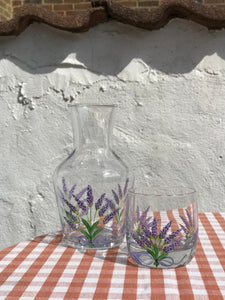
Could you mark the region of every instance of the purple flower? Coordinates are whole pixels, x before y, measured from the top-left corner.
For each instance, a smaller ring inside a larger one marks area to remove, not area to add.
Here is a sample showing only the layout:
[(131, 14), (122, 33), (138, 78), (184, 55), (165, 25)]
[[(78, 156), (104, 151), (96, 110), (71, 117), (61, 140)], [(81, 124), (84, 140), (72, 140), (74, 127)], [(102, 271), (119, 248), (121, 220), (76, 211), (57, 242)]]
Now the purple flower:
[(64, 198), (63, 201), (64, 199), (65, 204), (69, 207), (72, 212), (76, 213), (77, 211), (76, 207), (72, 205), (69, 201)]
[(118, 184), (118, 186), (119, 198), (122, 199), (123, 195), (122, 194), (122, 190), (120, 184)]
[(136, 221), (139, 222), (140, 220), (140, 213), (139, 206), (137, 206), (136, 213)]
[(105, 192), (104, 194), (102, 194), (95, 204), (96, 211), (97, 209), (98, 211), (101, 206), (103, 202), (105, 196)]
[(153, 222), (150, 222), (150, 221), (152, 217), (149, 217), (146, 219), (148, 211), (150, 207), (148, 207), (145, 211), (140, 214), (139, 206), (137, 206), (136, 213), (136, 222), (139, 223), (142, 229), (142, 230), (147, 237), (149, 237), (151, 235), (150, 228), (151, 227)]
[(129, 178), (127, 178), (125, 183), (124, 190), (124, 195), (126, 195), (127, 191), (128, 184), (129, 182)]
[(163, 227), (162, 231), (161, 229), (159, 236), (160, 234), (160, 238), (164, 238), (166, 235), (172, 223), (172, 219), (165, 227)]
[(78, 219), (73, 215), (70, 213), (70, 212), (66, 211), (66, 215), (70, 217), (75, 223), (78, 223)]
[(117, 213), (120, 209), (121, 208), (117, 208), (117, 209), (110, 213), (109, 215), (105, 216), (104, 220), (103, 221), (104, 224), (108, 223)]
[(67, 189), (65, 181), (65, 179), (63, 176), (62, 178), (63, 190), (65, 194), (67, 193)]
[(170, 244), (173, 240), (173, 236), (171, 235), (167, 237), (166, 237), (164, 241), (165, 241), (166, 244)]
[(88, 209), (87, 206), (84, 205), (83, 201), (79, 200), (81, 199), (75, 198), (77, 197), (73, 195), (74, 198), (77, 203), (77, 204), (80, 210), (81, 208), (82, 212), (82, 214), (83, 216), (86, 212), (87, 214)]
[(140, 214), (140, 210), (138, 205), (136, 211), (136, 222), (140, 222), (142, 224), (144, 223), (145, 225), (150, 221), (151, 217), (150, 217), (146, 219), (148, 211), (149, 211), (150, 207), (151, 206), (147, 207), (147, 209), (145, 211)]
[(163, 248), (164, 252), (168, 253), (169, 252), (173, 251), (179, 244), (181, 240), (180, 238), (179, 240), (178, 240), (171, 244), (167, 246), (166, 246)]
[(65, 220), (71, 229), (74, 230), (76, 229), (76, 224), (71, 222), (72, 221), (69, 221), (65, 216), (64, 218)]
[(87, 208), (82, 201), (78, 199), (77, 201), (78, 207), (84, 211), (87, 211)]
[(185, 209), (188, 218), (188, 222), (186, 218), (186, 217), (180, 215), (180, 217), (183, 222), (185, 226), (184, 226), (180, 224), (180, 225), (182, 229), (186, 235), (186, 238), (191, 238), (189, 237), (193, 236), (195, 228), (194, 230), (194, 222), (187, 208), (186, 211)]
[(188, 229), (186, 229), (181, 223), (180, 225), (185, 234), (188, 234), (189, 233)]
[(151, 227), (153, 222), (151, 222), (149, 221), (153, 218), (151, 217), (147, 218), (144, 222), (145, 226), (149, 228)]
[(103, 216), (109, 207), (109, 202), (107, 202), (99, 211), (99, 215), (100, 217)]
[(190, 227), (190, 226), (187, 221), (183, 216), (180, 216), (180, 217), (184, 223), (187, 229)]
[(140, 238), (141, 242), (145, 244), (147, 247), (151, 247), (151, 243), (148, 238), (144, 235), (141, 235)]
[(89, 207), (91, 207), (93, 203), (93, 196), (92, 189), (90, 185), (88, 185), (87, 190), (87, 202)]
[(135, 232), (132, 232), (131, 235), (132, 237), (137, 243), (140, 247), (144, 247), (144, 243), (143, 240), (142, 240), (137, 236)]
[(109, 200), (108, 198), (104, 199), (109, 203), (109, 206), (112, 211), (116, 210), (115, 209), (115, 204), (111, 201), (113, 200)]
[(179, 229), (168, 236), (165, 240), (166, 243), (169, 244), (172, 242), (175, 237), (179, 234), (182, 229), (181, 227), (180, 229)]
[(146, 237), (150, 237), (151, 233), (147, 226), (145, 224), (141, 224), (142, 229)]
[(181, 228), (172, 233), (173, 238), (174, 238), (180, 233), (182, 229)]
[(75, 196), (73, 195), (75, 198), (76, 199), (80, 199), (86, 191), (87, 189), (87, 187), (83, 189), (77, 194)]
[(146, 221), (147, 214), (150, 208), (150, 206), (148, 207), (147, 208), (144, 212), (143, 211), (139, 219), (140, 222), (142, 222)]
[(112, 189), (112, 193), (117, 204), (119, 204), (119, 198), (115, 191), (113, 190)]
[(75, 183), (70, 190), (69, 193), (69, 195), (68, 196), (70, 200), (74, 192), (76, 185)]
[(192, 219), (189, 213), (188, 209), (185, 210), (188, 217), (189, 222), (190, 226), (194, 226), (193, 225)]
[(154, 218), (152, 226), (152, 235), (155, 239), (156, 238), (158, 234), (157, 229), (157, 220)]

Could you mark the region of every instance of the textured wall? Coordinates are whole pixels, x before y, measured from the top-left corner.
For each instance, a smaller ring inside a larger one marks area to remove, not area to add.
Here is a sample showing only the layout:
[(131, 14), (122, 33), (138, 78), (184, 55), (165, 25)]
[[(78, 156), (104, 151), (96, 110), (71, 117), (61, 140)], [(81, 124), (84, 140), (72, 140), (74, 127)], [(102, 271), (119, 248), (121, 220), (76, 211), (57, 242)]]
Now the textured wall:
[(184, 20), (173, 20), (163, 29), (151, 32), (123, 25), (112, 21), (98, 26), (85, 33), (75, 34), (61, 31), (39, 24), (34, 24), (18, 37), (0, 37), (0, 166), (0, 248), (43, 233), (54, 231), (60, 228), (52, 182), (52, 175), (55, 168), (72, 150), (73, 143), (69, 111), (67, 107), (69, 102), (81, 102), (118, 103), (118, 113), (116, 117), (113, 144), (116, 151), (130, 166), (138, 181), (156, 184), (179, 184), (192, 186), (198, 191), (199, 207), (201, 211), (225, 211), (225, 114), (225, 58), (224, 54), (225, 42), (225, 31), (210, 31), (198, 25)]

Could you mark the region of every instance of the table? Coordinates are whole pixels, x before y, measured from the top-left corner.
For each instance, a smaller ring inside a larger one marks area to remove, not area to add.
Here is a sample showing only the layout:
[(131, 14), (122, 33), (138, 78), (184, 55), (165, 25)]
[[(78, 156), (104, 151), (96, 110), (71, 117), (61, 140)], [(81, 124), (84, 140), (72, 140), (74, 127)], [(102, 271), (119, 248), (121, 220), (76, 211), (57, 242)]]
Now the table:
[(151, 269), (138, 267), (130, 263), (126, 254), (121, 247), (102, 251), (90, 250), (83, 252), (64, 245), (62, 239), (62, 233), (45, 235), (38, 237), (31, 241), (22, 242), (16, 245), (0, 251), (0, 299), (20, 299), (24, 300), (43, 299), (94, 299), (98, 300), (105, 299), (172, 299), (225, 299), (225, 213), (199, 213), (199, 239), (195, 257), (187, 266), (174, 269)]

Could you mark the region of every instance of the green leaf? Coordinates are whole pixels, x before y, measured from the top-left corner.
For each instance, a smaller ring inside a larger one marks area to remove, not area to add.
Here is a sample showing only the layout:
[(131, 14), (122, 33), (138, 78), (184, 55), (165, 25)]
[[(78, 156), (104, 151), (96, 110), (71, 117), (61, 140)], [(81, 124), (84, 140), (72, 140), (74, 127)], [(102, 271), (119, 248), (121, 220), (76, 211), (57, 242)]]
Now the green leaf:
[(74, 221), (68, 213), (66, 213), (67, 218), (68, 218), (71, 223), (74, 223)]
[(115, 215), (116, 223), (119, 224), (119, 220), (117, 215)]
[(124, 207), (119, 214), (119, 217), (120, 219), (124, 211)]
[(83, 219), (81, 219), (83, 224), (84, 224), (90, 234), (91, 232), (91, 227), (86, 220), (82, 218)]
[(95, 222), (91, 227), (90, 234), (91, 234), (99, 223), (99, 220)]
[(66, 213), (67, 218), (68, 218), (71, 223), (74, 223), (74, 221), (70, 216), (70, 215)]
[(158, 257), (158, 261), (159, 260), (168, 256), (168, 253), (163, 253)]
[(99, 233), (104, 229), (100, 227), (101, 228), (98, 228), (94, 233), (93, 232), (92, 239)]
[(87, 232), (82, 229), (79, 229), (79, 231), (83, 234), (90, 240), (93, 238), (87, 233)]
[(154, 252), (149, 249), (146, 249), (149, 254), (156, 260), (157, 257), (156, 257)]
[(156, 245), (154, 243), (153, 246), (155, 253), (156, 259), (158, 256), (158, 249)]

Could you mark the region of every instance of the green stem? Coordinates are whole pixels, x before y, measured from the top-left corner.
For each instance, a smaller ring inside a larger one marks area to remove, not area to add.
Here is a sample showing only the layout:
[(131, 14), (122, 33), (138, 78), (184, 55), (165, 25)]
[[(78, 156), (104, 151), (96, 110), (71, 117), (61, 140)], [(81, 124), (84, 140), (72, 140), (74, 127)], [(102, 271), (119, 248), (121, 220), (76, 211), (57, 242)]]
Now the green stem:
[(95, 220), (96, 219), (96, 215), (97, 211), (95, 208), (94, 219)]
[(91, 211), (92, 213), (92, 207), (90, 207), (90, 226), (92, 226), (92, 216)]
[(94, 245), (91, 240), (89, 244), (90, 248), (93, 248)]
[(159, 248), (160, 248), (162, 240), (163, 239), (159, 239), (158, 249)]
[(156, 259), (154, 263), (155, 266), (158, 267), (159, 263), (157, 259)]

